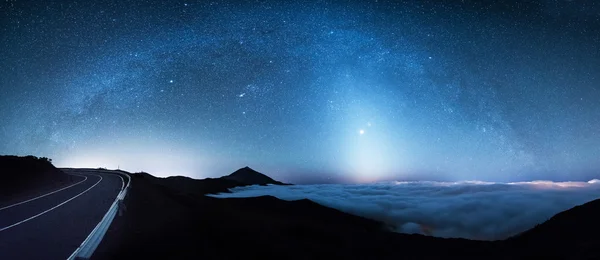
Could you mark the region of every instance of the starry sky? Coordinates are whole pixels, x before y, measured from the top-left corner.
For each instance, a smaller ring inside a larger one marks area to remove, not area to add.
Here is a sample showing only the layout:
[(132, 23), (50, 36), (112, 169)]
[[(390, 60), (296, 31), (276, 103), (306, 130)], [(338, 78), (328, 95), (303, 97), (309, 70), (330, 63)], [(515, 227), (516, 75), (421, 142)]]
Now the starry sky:
[(436, 1), (197, 1), (30, 1), (8, 0), (0, 4), (0, 154), (50, 156), (58, 166), (119, 168), (131, 171), (146, 171), (160, 176), (183, 175), (199, 178), (221, 176), (247, 165), (280, 180), (297, 183), (350, 183), (392, 180), (481, 180), (486, 181), (555, 180), (589, 180), (600, 175), (600, 4), (592, 0)]

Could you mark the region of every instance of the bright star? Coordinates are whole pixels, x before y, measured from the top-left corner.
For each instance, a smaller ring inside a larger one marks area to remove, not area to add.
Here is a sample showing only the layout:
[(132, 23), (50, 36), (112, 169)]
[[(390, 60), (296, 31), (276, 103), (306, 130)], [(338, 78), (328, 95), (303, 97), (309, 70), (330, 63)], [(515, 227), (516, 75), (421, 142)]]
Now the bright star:
[(362, 135), (366, 132), (362, 129), (360, 129), (359, 132), (360, 135)]

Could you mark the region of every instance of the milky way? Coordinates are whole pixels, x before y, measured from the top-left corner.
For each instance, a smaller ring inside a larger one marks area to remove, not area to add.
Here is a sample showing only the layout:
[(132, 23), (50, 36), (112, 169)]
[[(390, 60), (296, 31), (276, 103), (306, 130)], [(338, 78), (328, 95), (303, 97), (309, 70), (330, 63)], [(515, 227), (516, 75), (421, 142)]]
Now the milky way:
[(0, 69), (0, 154), (33, 154), (53, 158), (57, 166), (118, 167), (132, 171), (144, 170), (158, 175), (219, 176), (246, 165), (288, 182), (367, 182), (385, 180), (468, 180), (511, 181), (540, 179), (563, 180), (588, 180), (600, 174), (600, 6), (593, 1), (548, 1), (429, 1), (357, 1), (353, 2), (319, 1), (310, 3), (274, 1), (105, 1), (101, 3), (66, 1), (9, 1), (1, 3)]

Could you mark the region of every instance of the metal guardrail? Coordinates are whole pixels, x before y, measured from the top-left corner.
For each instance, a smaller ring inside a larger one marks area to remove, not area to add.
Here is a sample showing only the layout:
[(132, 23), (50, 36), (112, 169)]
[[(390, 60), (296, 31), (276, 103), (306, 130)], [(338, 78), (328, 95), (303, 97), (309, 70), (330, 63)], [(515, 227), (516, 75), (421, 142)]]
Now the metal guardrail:
[[(124, 207), (123, 201), (126, 195), (131, 183), (131, 178), (129, 174), (125, 174), (128, 179), (126, 187), (123, 182), (123, 184), (120, 192), (115, 200), (107, 212), (102, 219), (88, 236), (76, 250), (69, 256), (68, 260), (85, 259), (90, 259), (92, 255), (102, 240), (114, 218), (119, 210), (119, 207)], [(123, 177), (121, 177), (122, 173), (120, 173), (119, 177), (120, 176), (123, 180)]]

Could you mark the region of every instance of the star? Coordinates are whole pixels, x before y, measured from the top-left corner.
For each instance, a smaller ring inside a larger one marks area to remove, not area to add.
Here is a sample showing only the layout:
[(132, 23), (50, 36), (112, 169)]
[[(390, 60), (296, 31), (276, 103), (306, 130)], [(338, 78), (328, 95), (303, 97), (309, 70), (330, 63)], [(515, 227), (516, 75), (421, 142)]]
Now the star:
[[(378, 8), (357, 8), (362, 5), (280, 3), (275, 0), (264, 0), (261, 4), (231, 5), (209, 0), (206, 5), (184, 0), (175, 3), (152, 4), (140, 2), (132, 12), (124, 12), (115, 5), (94, 6), (76, 5), (76, 12), (59, 3), (27, 4), (8, 17), (0, 29), (7, 40), (2, 40), (0, 74), (0, 153), (42, 153), (62, 161), (89, 151), (62, 149), (72, 142), (91, 144), (89, 149), (107, 144), (106, 140), (119, 140), (125, 147), (143, 150), (155, 140), (158, 152), (162, 146), (179, 147), (193, 158), (204, 153), (209, 142), (221, 143), (221, 152), (235, 154), (227, 164), (232, 166), (245, 158), (257, 158), (251, 164), (270, 161), (282, 168), (327, 166), (329, 171), (352, 177), (354, 168), (351, 164), (364, 153), (379, 160), (378, 154), (410, 153), (411, 160), (389, 163), (390, 172), (432, 172), (437, 165), (444, 165), (439, 172), (450, 179), (470, 178), (475, 173), (485, 178), (514, 181), (498, 170), (511, 164), (510, 172), (555, 171), (557, 178), (572, 167), (600, 169), (596, 154), (600, 153), (600, 138), (595, 138), (599, 124), (600, 76), (600, 62), (597, 11), (561, 17), (565, 22), (547, 24), (556, 19), (545, 11), (484, 10), (484, 21), (472, 15), (472, 6), (452, 3), (392, 4), (411, 1), (379, 1)], [(220, 174), (215, 168), (187, 162), (185, 171), (172, 174)], [(139, 157), (123, 154), (134, 165), (130, 169), (155, 170)], [(102, 131), (102, 123), (118, 122), (111, 131)], [(219, 162), (219, 156), (207, 155), (206, 161)], [(198, 132), (195, 125), (203, 125), (208, 131)], [(562, 151), (581, 156), (562, 156)], [(364, 165), (379, 167), (378, 163), (368, 162)], [(88, 30), (92, 24), (98, 24), (97, 30)], [(520, 17), (533, 11), (536, 15)], [(545, 25), (542, 31), (534, 26)]]

